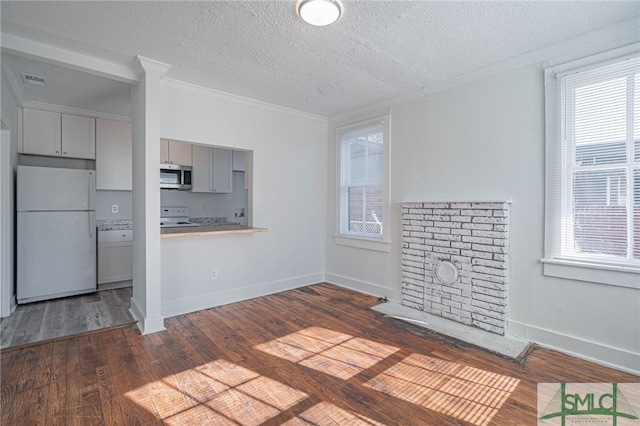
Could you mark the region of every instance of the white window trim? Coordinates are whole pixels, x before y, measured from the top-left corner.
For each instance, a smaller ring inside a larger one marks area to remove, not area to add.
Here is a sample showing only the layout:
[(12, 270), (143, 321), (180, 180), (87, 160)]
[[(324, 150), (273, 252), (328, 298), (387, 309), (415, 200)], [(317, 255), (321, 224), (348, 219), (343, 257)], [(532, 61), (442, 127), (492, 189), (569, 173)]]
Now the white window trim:
[[(335, 133), (336, 161), (336, 202), (334, 244), (363, 249), (385, 252), (390, 252), (391, 244), (390, 234), (391, 216), (389, 189), (390, 165), (390, 115), (380, 116), (337, 128)], [(341, 181), (343, 171), (342, 168), (342, 159), (341, 134), (355, 129), (382, 123), (383, 125), (383, 149), (384, 161), (383, 196), (383, 217), (382, 236), (370, 236), (343, 234), (341, 228), (342, 217), (344, 213), (343, 209)]]
[(562, 169), (556, 154), (558, 148), (557, 126), (556, 113), (558, 102), (557, 80), (556, 76), (573, 70), (599, 66), (609, 61), (640, 52), (640, 43), (635, 43), (624, 47), (551, 67), (545, 69), (545, 224), (544, 258), (540, 260), (544, 266), (544, 275), (562, 278), (631, 288), (640, 289), (640, 267), (633, 265), (625, 265), (621, 263), (598, 262), (590, 259), (570, 258), (561, 256), (561, 224), (555, 218), (559, 217), (558, 213), (561, 208), (561, 200), (558, 192), (555, 191), (557, 181), (562, 179)]

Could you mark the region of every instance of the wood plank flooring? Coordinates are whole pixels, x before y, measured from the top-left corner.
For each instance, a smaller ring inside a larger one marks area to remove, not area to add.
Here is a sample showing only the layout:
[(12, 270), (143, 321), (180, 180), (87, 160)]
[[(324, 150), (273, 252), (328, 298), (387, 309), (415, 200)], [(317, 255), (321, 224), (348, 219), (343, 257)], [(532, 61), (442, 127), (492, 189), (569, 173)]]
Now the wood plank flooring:
[(4, 318), (0, 324), (0, 348), (7, 348), (101, 329), (131, 323), (133, 319), (128, 310), (132, 291), (131, 287), (101, 291), (94, 293), (20, 305), (10, 317)]
[(536, 425), (537, 382), (640, 382), (638, 377), (537, 347), (521, 364), (366, 309), (378, 302), (375, 298), (327, 284), (317, 285), (166, 319), (167, 330), (142, 337), (134, 326), (1, 351), (1, 424), (120, 425), (207, 425)]

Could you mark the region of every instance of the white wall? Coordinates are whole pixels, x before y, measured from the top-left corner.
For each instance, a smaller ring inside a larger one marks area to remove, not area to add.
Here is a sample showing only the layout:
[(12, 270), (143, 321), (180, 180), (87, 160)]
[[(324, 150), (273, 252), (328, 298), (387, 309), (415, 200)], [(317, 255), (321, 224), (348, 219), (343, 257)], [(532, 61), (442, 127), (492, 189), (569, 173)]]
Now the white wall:
[[(528, 66), (467, 84), (393, 107), (391, 111), (391, 200), (393, 204), (392, 235), (392, 252), (388, 254), (337, 246), (329, 239), (327, 251), (327, 275), (335, 282), (378, 294), (387, 292), (397, 297), (401, 288), (400, 260), (401, 226), (398, 203), (404, 200), (422, 201), (513, 200), (511, 208), (510, 241), (509, 323), (510, 333), (526, 337), (541, 344), (635, 372), (640, 372), (640, 292), (631, 289), (546, 277), (542, 272), (544, 222), (544, 90), (543, 73), (540, 66)], [(335, 197), (329, 197), (329, 238), (334, 226)], [(335, 167), (330, 163), (330, 183), (334, 185)], [(335, 158), (334, 143), (331, 139), (329, 158)]]
[(19, 123), (18, 114), (18, 106), (3, 76), (0, 93), (2, 129), (10, 132), (9, 139), (0, 141), (3, 145), (0, 149), (0, 197), (1, 201), (0, 206), (0, 307), (0, 317), (8, 317), (15, 306), (15, 273), (14, 262), (15, 254), (14, 239), (15, 229), (13, 225), (15, 220), (15, 176), (17, 164), (18, 130)]
[[(253, 150), (253, 226), (268, 228), (268, 232), (244, 235), (163, 239), (161, 245), (162, 312), (166, 317), (322, 281), (324, 277), (327, 162), (326, 154), (327, 124), (325, 119), (246, 101), (234, 101), (231, 97), (195, 96), (167, 89), (162, 92), (160, 137), (189, 142)], [(212, 267), (218, 270), (219, 280), (209, 280)]]

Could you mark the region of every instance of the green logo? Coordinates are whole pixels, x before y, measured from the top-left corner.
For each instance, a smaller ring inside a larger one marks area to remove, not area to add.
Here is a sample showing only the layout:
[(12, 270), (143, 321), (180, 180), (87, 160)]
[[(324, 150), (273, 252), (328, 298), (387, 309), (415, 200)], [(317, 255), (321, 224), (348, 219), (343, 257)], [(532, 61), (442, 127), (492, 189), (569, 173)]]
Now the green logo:
[[(538, 416), (538, 420), (559, 419), (561, 425), (565, 426), (569, 416), (573, 419), (572, 423), (593, 423), (618, 425), (618, 419), (640, 420), (635, 410), (638, 406), (638, 384), (627, 384), (633, 386), (631, 394), (631, 403), (622, 391), (617, 383), (607, 384), (570, 384), (571, 390), (567, 389), (567, 383), (560, 383), (559, 388), (548, 403), (540, 412), (540, 400)], [(539, 384), (538, 389), (539, 401), (545, 392), (541, 392), (541, 385), (549, 384)], [(547, 386), (546, 392), (547, 396), (550, 388)], [(539, 424), (552, 424), (539, 421)], [(608, 386), (604, 390), (603, 386)], [(631, 422), (635, 424), (640, 422)]]

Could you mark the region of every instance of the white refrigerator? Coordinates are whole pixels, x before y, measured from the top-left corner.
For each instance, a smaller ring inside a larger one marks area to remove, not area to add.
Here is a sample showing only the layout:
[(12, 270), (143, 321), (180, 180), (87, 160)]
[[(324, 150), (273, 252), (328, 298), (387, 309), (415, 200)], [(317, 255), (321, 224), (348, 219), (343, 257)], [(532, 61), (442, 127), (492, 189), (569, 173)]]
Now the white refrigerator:
[(95, 171), (87, 170), (24, 166), (17, 166), (17, 294), (18, 303), (25, 303), (97, 291), (97, 273), (95, 209)]

